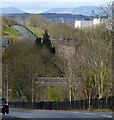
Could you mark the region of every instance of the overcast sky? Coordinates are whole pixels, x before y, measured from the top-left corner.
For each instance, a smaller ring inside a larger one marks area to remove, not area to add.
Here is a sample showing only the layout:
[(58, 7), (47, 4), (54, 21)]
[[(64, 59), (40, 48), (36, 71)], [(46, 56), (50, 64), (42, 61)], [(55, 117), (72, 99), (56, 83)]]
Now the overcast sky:
[(107, 2), (109, 0), (0, 0), (2, 2), (70, 2), (68, 1), (73, 2)]
[(62, 8), (60, 7), (69, 8), (83, 6), (100, 6), (101, 4), (105, 4), (110, 1), (112, 2), (114, 0), (0, 0), (0, 7), (15, 7), (25, 11), (26, 12), (34, 13), (38, 13), (54, 8)]

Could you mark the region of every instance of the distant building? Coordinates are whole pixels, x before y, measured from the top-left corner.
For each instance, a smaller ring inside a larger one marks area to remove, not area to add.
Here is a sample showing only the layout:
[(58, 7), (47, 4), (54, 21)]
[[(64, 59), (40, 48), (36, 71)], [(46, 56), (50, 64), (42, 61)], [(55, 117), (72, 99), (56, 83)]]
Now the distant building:
[(99, 19), (95, 18), (93, 20), (93, 25), (96, 25), (101, 23), (100, 17)]
[(79, 28), (88, 27), (94, 25), (95, 25), (104, 24), (102, 23), (106, 24), (107, 27), (107, 24), (106, 23), (107, 19), (95, 18), (92, 20), (90, 19), (78, 20), (75, 21), (75, 28)]
[(89, 19), (85, 19), (83, 20), (79, 21), (81, 20), (75, 21), (75, 28), (79, 28), (92, 26), (93, 25), (93, 21)]
[(2, 46), (2, 50), (4, 53), (9, 44), (9, 39), (7, 38), (3, 38), (1, 39), (0, 39)]
[(52, 86), (64, 86), (68, 84), (68, 83), (65, 77), (61, 78), (59, 77), (38, 77), (38, 78), (37, 82), (34, 82), (41, 86), (45, 85)]

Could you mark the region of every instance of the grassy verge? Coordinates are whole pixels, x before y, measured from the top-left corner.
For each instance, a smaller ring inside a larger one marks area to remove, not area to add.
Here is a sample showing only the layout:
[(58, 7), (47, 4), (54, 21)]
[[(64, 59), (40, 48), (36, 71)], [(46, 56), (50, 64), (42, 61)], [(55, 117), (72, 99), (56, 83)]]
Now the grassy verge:
[(18, 36), (18, 34), (13, 28), (9, 28), (8, 30), (10, 34), (15, 35), (13, 36)]
[(13, 35), (5, 35), (7, 36), (2, 36), (2, 38), (9, 38), (10, 41), (11, 39), (14, 40), (19, 40), (21, 39), (17, 36)]
[(41, 30), (37, 27), (25, 26), (29, 29), (35, 34), (39, 37), (42, 37), (43, 31)]

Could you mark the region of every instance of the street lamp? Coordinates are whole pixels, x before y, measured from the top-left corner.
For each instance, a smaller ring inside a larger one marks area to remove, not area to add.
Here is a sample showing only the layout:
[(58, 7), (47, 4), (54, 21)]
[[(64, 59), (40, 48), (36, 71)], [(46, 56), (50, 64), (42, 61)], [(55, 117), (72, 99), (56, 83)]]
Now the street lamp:
[(6, 97), (8, 103), (8, 65), (7, 64), (3, 64), (6, 68)]

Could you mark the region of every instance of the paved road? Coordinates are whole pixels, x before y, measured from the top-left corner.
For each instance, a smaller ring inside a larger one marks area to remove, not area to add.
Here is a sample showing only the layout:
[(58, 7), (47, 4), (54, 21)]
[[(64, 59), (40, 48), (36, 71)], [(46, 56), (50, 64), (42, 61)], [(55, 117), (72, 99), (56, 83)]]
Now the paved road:
[(72, 118), (89, 118), (89, 120), (95, 118), (99, 120), (99, 118), (102, 118), (102, 120), (105, 120), (105, 119), (105, 118), (109, 118), (110, 119), (106, 119), (106, 120), (111, 120), (112, 118), (112, 113), (110, 112), (73, 112), (57, 111), (48, 111), (32, 110), (16, 109), (10, 109), (10, 114), (8, 115), (3, 115), (3, 118), (9, 118), (7, 117), (12, 118), (10, 117), (14, 118), (12, 117), (21, 118), (25, 119), (24, 118), (32, 120), (35, 118), (39, 118), (38, 120), (42, 118), (51, 118), (49, 119), (53, 118), (53, 120), (55, 120), (57, 118), (62, 118), (60, 119), (64, 118), (68, 118), (70, 120)]
[(30, 32), (25, 28), (21, 26), (15, 25), (13, 27), (22, 37), (22, 38), (30, 40), (36, 40), (36, 37)]

